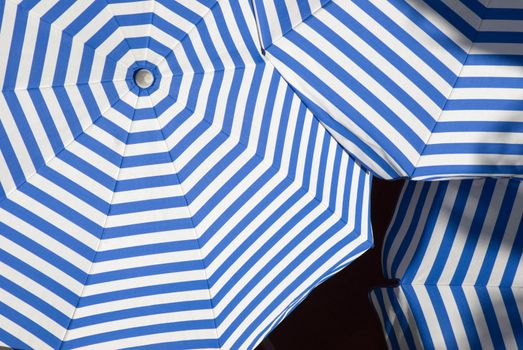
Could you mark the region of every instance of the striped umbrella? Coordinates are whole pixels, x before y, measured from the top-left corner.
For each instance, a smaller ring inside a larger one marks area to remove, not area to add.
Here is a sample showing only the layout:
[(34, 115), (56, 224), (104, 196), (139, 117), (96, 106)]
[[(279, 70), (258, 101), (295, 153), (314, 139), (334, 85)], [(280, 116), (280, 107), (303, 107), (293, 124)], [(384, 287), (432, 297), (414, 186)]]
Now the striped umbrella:
[(523, 349), (523, 291), (523, 183), (513, 179), (479, 179), (442, 182), (408, 182), (405, 186), (394, 217), (384, 242), (383, 261), (385, 276), (400, 280), (397, 288), (380, 288), (371, 292), (371, 299), (379, 314), (389, 347), (395, 349)]
[(523, 2), (506, 0), (411, 0), (254, 0), (261, 40), (268, 59), (300, 95), (307, 105), (340, 143), (371, 170), (383, 178), (409, 177), (420, 179), (486, 175), (501, 176), (523, 175)]
[(253, 348), (311, 289), (371, 246), (368, 209), (370, 175), (361, 169), (315, 118), (313, 114), (260, 53), (254, 15), (247, 1), (223, 1), (35, 0), (0, 0), (0, 307), (0, 345), (19, 349), (126, 348)]

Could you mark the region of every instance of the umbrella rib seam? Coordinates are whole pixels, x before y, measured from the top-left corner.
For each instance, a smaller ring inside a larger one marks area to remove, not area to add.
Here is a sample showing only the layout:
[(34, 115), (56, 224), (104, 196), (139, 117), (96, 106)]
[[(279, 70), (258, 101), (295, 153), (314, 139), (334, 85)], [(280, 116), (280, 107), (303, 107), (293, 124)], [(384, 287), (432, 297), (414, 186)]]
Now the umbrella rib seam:
[(126, 37), (121, 33), (121, 29), (122, 27), (120, 23), (114, 13), (110, 7), (108, 0), (102, 0), (106, 3), (105, 8), (107, 8), (107, 11), (111, 13), (112, 17), (111, 19), (115, 21), (117, 26), (117, 28), (114, 32), (118, 32), (121, 39), (127, 46), (129, 50), (129, 51), (134, 58), (135, 61), (138, 61), (136, 56), (135, 56), (133, 51)]
[[(116, 192), (116, 188), (118, 183), (120, 174), (122, 167), (123, 161), (125, 157), (125, 151), (127, 147), (128, 143), (128, 139), (132, 129), (132, 125), (134, 118), (136, 109), (136, 105), (138, 101), (138, 96), (135, 103), (135, 108), (133, 112), (133, 116), (129, 124), (128, 131), (125, 144), (124, 145), (120, 162), (120, 165), (117, 172), (114, 184), (110, 202), (109, 202), (107, 211), (97, 247), (94, 254), (86, 279), (81, 291), (75, 308), (70, 318), (69, 323), (64, 334), (60, 345), (59, 350), (61, 350), (64, 346), (66, 337), (77, 310), (84, 293), (85, 288), (88, 284), (92, 269), (95, 263), (98, 252), (103, 240), (103, 236), (109, 216), (111, 209), (113, 200)], [(129, 90), (125, 95), (129, 93), (132, 90)]]
[(169, 56), (173, 55), (175, 51), (181, 44), (184, 40), (186, 40), (193, 31), (198, 28), (199, 24), (210, 14), (216, 5), (218, 5), (220, 0), (216, 0), (208, 9), (206, 13), (202, 14), (199, 20), (195, 23), (193, 25), (190, 29), (185, 32), (184, 33), (183, 37), (181, 37), (175, 45), (171, 49), (167, 55), (163, 56), (163, 58), (158, 62), (158, 66), (165, 62)]
[[(311, 17), (312, 17), (318, 12), (326, 7), (329, 3), (334, 2), (336, 1), (332, 0), (328, 0), (322, 4), (317, 8), (313, 11), (310, 12), (306, 17), (302, 18), (299, 22), (294, 24), (289, 28), (283, 32), (277, 38), (273, 38), (271, 35), (271, 40), (270, 44), (264, 47), (264, 45), (260, 38), (260, 40), (262, 47), (264, 50), (268, 50), (274, 44), (281, 39), (288, 33), (292, 31), (297, 27), (304, 23), (307, 20)], [(255, 10), (254, 14), (255, 16), (256, 19), (258, 17)], [(258, 20), (255, 21), (258, 23)]]
[[(423, 147), (420, 152), (417, 160), (409, 176), (411, 178), (413, 177), (417, 169), (423, 155), (434, 133), (434, 130), (438, 124), (448, 103), (450, 98), (461, 75), (464, 69), (466, 63), (474, 46), (477, 37), (480, 31), (484, 16), (481, 15), (481, 19), (479, 23), (475, 34), (471, 41), (471, 44), (467, 51), (465, 58), (461, 67), (448, 94), (447, 94), (445, 102), (440, 111), (438, 116), (435, 121), (435, 122), (430, 131), (429, 137), (427, 139), (424, 143)], [(484, 15), (488, 8), (492, 0), (488, 0), (488, 3), (484, 7), (483, 11), (483, 15)]]
[[(74, 40), (75, 35), (73, 35), (66, 30), (66, 28), (62, 28), (58, 26), (55, 22), (50, 22), (42, 17), (43, 16), (38, 17), (38, 14), (34, 14), (31, 10), (33, 10), (21, 5), (12, 0), (7, 0), (5, 1), (10, 1), (12, 3), (18, 8), (23, 9), (27, 14), (27, 16), (32, 16), (36, 17), (37, 20), (42, 22), (45, 23), (51, 27), (49, 28), (53, 28), (60, 32), (65, 34), (72, 40)], [(96, 54), (96, 50), (98, 49), (90, 45), (87, 42), (87, 41), (82, 44), (92, 50), (93, 50), (93, 54)], [(108, 58), (117, 64), (121, 64), (112, 57), (108, 56), (105, 56), (105, 58)]]
[(203, 270), (205, 277), (205, 281), (207, 285), (207, 289), (209, 297), (209, 302), (211, 306), (211, 311), (213, 318), (213, 323), (215, 327), (216, 340), (217, 340), (220, 349), (222, 348), (221, 337), (218, 332), (218, 327), (216, 321), (216, 315), (214, 309), (213, 297), (212, 295), (207, 272), (207, 267), (205, 263), (204, 257), (202, 253), (201, 244), (198, 236), (198, 232), (195, 224), (193, 220), (193, 215), (190, 209), (188, 200), (187, 200), (185, 191), (178, 175), (178, 172), (174, 164), (174, 160), (170, 152), (163, 129), (158, 120), (158, 114), (156, 108), (157, 107), (152, 104), (152, 100), (150, 96), (148, 96), (150, 102), (153, 107), (153, 110), (156, 116), (155, 120), (161, 133), (165, 147), (169, 156), (174, 174), (176, 177), (180, 186), (180, 190), (181, 190), (192, 225), (198, 247), (198, 252), (203, 266)]
[(86, 133), (86, 131), (96, 124), (97, 121), (108, 111), (112, 108), (124, 97), (129, 94), (130, 90), (121, 97), (111, 103), (107, 108), (100, 112), (100, 115), (93, 119), (89, 125), (75, 136), (65, 145), (56, 153), (43, 162), (44, 163), (37, 167), (36, 166), (34, 171), (17, 184), (16, 184), (14, 188), (7, 192), (5, 194), (3, 198), (0, 198), (0, 204), (4, 201), (9, 198), (12, 193), (18, 190), (27, 183), (45, 167), (49, 167), (49, 163), (53, 161), (73, 143), (80, 137)]
[[(328, 211), (332, 214), (339, 220), (346, 224), (350, 224), (340, 215), (337, 215), (336, 212), (326, 205), (305, 187), (303, 183), (299, 184), (299, 189), (303, 190), (306, 194), (319, 203), (319, 204), (323, 209)], [(240, 145), (248, 149), (248, 145), (243, 142), (239, 139), (228, 133), (220, 129), (219, 132), (225, 135), (229, 138), (233, 139)], [(313, 117), (325, 130), (342, 149), (345, 150), (329, 132), (312, 112), (310, 113)], [(295, 91), (292, 87), (271, 64), (272, 67), (287, 84), (291, 90)], [(269, 165), (270, 168), (276, 171), (280, 171), (280, 168), (275, 167), (272, 161)], [(211, 127), (214, 124), (208, 120), (202, 115), (202, 121), (209, 124)], [(262, 155), (258, 154), (257, 149), (254, 153), (254, 157), (255, 156), (262, 160), (265, 158)], [(361, 166), (349, 152), (347, 153), (351, 160), (355, 161), (361, 168)], [(303, 101), (299, 96), (295, 94), (295, 95), (307, 108), (310, 111), (309, 107)], [(194, 114), (196, 114), (196, 111), (188, 106), (185, 106), (186, 109), (190, 111)], [(162, 134), (165, 141), (165, 136), (162, 128)], [(167, 148), (168, 152), (170, 152), (168, 146)]]
[(100, 84), (104, 84), (118, 82), (123, 82), (129, 79), (117, 79), (111, 80), (107, 79), (107, 80), (94, 81), (90, 81), (75, 83), (67, 83), (55, 85), (43, 85), (35, 86), (19, 87), (5, 88), (0, 91), (3, 93), (10, 92), (15, 93), (18, 91), (46, 90), (53, 89), (71, 87)]
[[(307, 102), (303, 100), (303, 99), (297, 91), (297, 89), (285, 78), (274, 64), (267, 58), (265, 58), (265, 62), (271, 66), (273, 70), (274, 70), (293, 92), (295, 96), (299, 99), (311, 114), (314, 119), (322, 126), (326, 133), (328, 133), (336, 143), (338, 145), (342, 148), (357, 165), (367, 172), (370, 171), (358, 160), (360, 159), (355, 158), (351, 152), (345, 148), (329, 130), (321, 120), (315, 115)], [(372, 173), (371, 174), (372, 176), (376, 176)]]

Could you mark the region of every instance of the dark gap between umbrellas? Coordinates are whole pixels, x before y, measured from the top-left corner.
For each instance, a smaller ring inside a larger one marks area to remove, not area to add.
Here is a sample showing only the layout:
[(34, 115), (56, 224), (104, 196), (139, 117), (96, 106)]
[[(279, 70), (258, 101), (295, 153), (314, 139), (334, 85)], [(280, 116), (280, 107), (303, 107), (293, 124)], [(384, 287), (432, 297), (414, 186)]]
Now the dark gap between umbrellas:
[(368, 298), (369, 291), (378, 286), (395, 285), (395, 281), (388, 280), (383, 276), (381, 264), (381, 250), (385, 233), (390, 222), (404, 181), (387, 181), (374, 178), (371, 197), (371, 214), (375, 247), (365, 253), (351, 264), (316, 288), (255, 350), (328, 349), (341, 349), (364, 348), (368, 350), (386, 349), (385, 339), (376, 313)]

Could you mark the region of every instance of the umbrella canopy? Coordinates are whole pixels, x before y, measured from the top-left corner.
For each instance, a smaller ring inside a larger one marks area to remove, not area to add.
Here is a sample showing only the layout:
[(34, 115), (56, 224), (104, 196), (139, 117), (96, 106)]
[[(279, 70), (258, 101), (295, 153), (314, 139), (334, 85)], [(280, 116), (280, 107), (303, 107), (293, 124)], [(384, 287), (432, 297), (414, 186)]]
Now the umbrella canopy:
[(319, 119), (346, 149), (374, 172), (383, 178), (410, 177), (418, 179), (489, 175), (498, 176), (523, 175), (523, 4), (519, 1), (428, 1), (306, 0), (254, 0), (261, 40), (268, 58), (296, 90)]
[(383, 246), (383, 264), (386, 277), (399, 279), (399, 287), (375, 289), (371, 294), (371, 299), (379, 314), (389, 347), (395, 349), (455, 349), (460, 348), (481, 349), (514, 349), (523, 347), (523, 276), (521, 272), (523, 265), (523, 185), (520, 181), (505, 179), (479, 179), (447, 182), (408, 182), (405, 186)]
[(371, 247), (368, 206), (370, 178), (329, 134), (277, 72), (261, 57), (253, 12), (246, 1), (59, 1), (0, 0), (0, 181), (0, 345), (20, 349), (121, 348), (252, 348), (319, 283)]

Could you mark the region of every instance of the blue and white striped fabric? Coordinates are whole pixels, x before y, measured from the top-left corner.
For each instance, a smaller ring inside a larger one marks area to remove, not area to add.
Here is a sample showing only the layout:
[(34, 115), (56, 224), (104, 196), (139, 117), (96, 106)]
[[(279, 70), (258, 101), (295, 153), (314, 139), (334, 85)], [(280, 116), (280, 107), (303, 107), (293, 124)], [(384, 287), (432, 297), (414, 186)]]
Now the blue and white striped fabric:
[(519, 0), (408, 0), (254, 0), (260, 35), (268, 59), (299, 94), (313, 112), (346, 149), (376, 174), (384, 178), (411, 177), (417, 179), (488, 176), (523, 176), (523, 2)]
[[(18, 349), (139, 348), (143, 349), (252, 348), (318, 284), (370, 248), (369, 204), (370, 178), (329, 134), (277, 72), (261, 57), (254, 15), (248, 1), (200, 1), (0, 0), (0, 313), (0, 345)], [(146, 68), (155, 76), (153, 85), (139, 89), (133, 78), (135, 70)]]
[(381, 320), (389, 347), (393, 349), (523, 349), (523, 183), (512, 179), (479, 179), (471, 180), (439, 182), (408, 182), (404, 188), (394, 217), (384, 242), (383, 261), (385, 275), (392, 279), (399, 279), (399, 288), (381, 288), (371, 292), (371, 298)]

